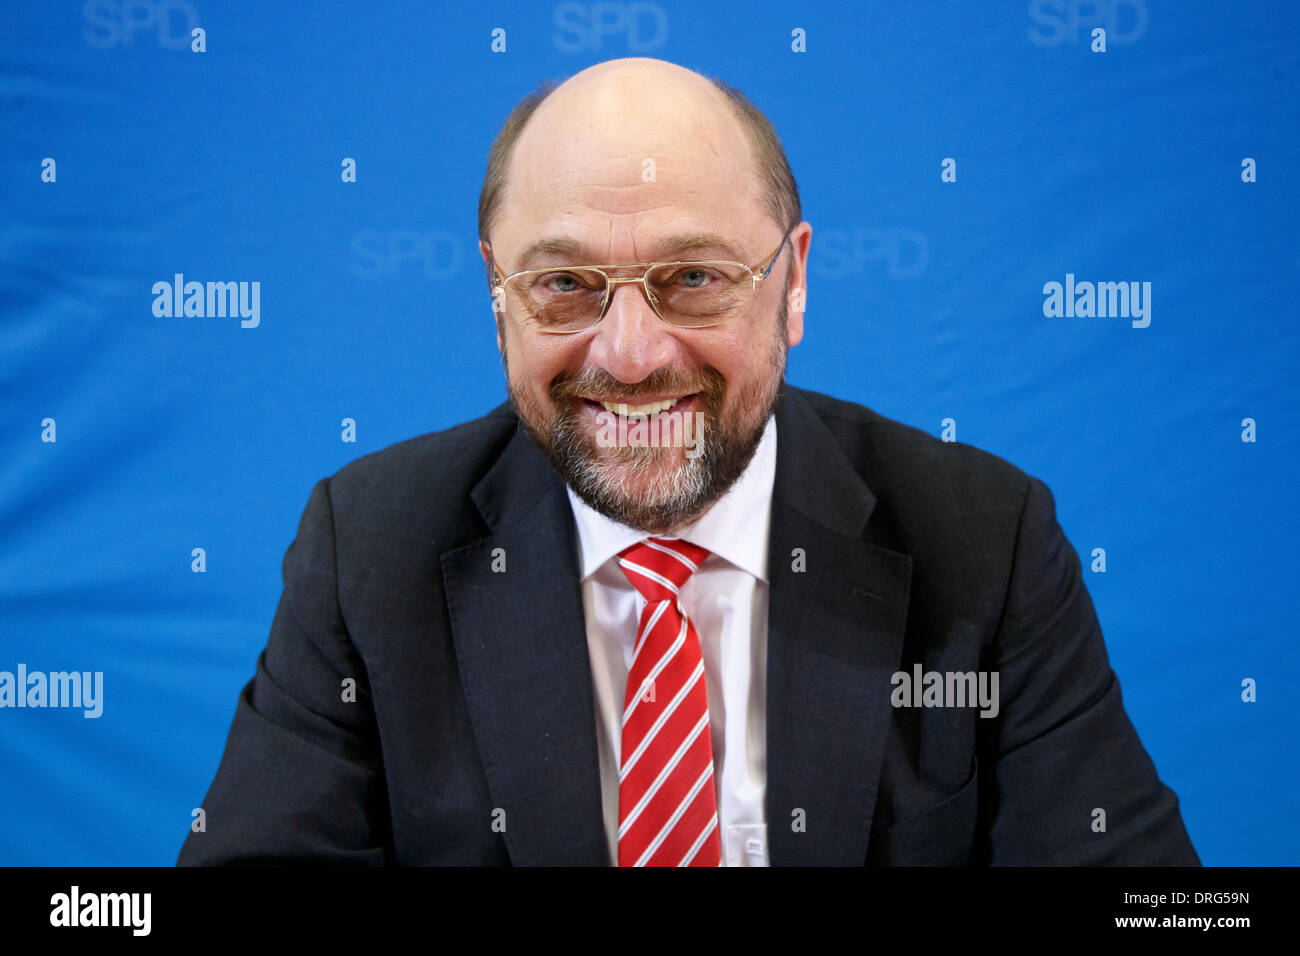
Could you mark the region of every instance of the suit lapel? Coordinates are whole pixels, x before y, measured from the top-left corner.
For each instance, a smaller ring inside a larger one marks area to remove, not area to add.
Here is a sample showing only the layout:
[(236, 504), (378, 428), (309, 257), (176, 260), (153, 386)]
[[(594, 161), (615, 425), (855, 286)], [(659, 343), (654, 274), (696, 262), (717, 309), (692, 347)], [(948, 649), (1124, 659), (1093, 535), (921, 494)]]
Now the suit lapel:
[[(766, 810), (770, 862), (775, 865), (860, 865), (864, 864), (890, 717), (890, 675), (899, 668), (913, 564), (910, 557), (871, 542), (865, 531), (877, 499), (846, 460), (827, 428), (796, 390), (786, 388), (777, 407), (778, 446), (770, 531), (766, 733)], [(471, 494), (491, 534), (441, 557), (453, 637), (471, 719), (494, 805), (505, 812), (503, 837), (515, 865), (608, 865), (609, 857), (603, 822), (593, 699), (572, 514), (562, 481), (521, 429)], [(503, 557), (506, 571), (493, 572), (494, 559)]]
[(899, 667), (907, 615), (912, 558), (870, 542), (864, 532), (877, 499), (847, 461), (829, 431), (796, 390), (786, 390), (777, 408), (778, 447), (769, 550), (769, 615), (767, 660), (766, 811), (770, 862), (774, 865), (864, 865), (891, 710), (891, 676)]
[(502, 835), (514, 865), (609, 865), (602, 813), (591, 672), (585, 633), (573, 521), (563, 482), (522, 430), (517, 430), (503, 454), (471, 493), (492, 534), (442, 556), (443, 579), (458, 663), (475, 736), (495, 808), (504, 811)]

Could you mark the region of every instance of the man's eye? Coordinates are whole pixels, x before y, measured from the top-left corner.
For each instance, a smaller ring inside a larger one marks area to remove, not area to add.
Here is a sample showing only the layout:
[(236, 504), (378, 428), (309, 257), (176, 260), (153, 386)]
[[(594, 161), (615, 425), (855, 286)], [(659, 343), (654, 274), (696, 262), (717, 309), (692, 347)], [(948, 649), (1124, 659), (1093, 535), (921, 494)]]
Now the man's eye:
[(571, 273), (553, 273), (544, 277), (543, 284), (549, 291), (558, 292), (571, 292), (581, 288), (582, 284), (577, 277)]
[(673, 278), (673, 282), (688, 289), (695, 289), (704, 288), (718, 277), (712, 270), (700, 267), (690, 267), (679, 270)]
[(559, 270), (545, 273), (534, 279), (533, 287), (548, 295), (564, 295), (582, 292), (598, 292), (604, 289), (604, 278), (600, 273), (581, 270)]

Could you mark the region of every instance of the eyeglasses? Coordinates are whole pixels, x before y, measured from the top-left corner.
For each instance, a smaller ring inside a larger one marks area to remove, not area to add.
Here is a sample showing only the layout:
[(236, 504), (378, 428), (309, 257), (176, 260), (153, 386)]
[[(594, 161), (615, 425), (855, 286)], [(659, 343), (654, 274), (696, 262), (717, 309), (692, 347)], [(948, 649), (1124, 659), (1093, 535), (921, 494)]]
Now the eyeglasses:
[[(748, 266), (736, 261), (708, 260), (644, 263), (625, 265), (565, 266), (528, 270), (503, 275), (489, 249), (492, 271), (490, 286), (495, 308), (504, 308), (525, 326), (544, 334), (571, 334), (584, 331), (601, 322), (608, 310), (618, 283), (639, 283), (648, 302), (660, 318), (678, 328), (701, 328), (719, 325), (747, 314), (758, 283), (769, 276), (789, 236), (788, 230), (766, 266)], [(605, 270), (645, 268), (639, 277), (613, 277)]]

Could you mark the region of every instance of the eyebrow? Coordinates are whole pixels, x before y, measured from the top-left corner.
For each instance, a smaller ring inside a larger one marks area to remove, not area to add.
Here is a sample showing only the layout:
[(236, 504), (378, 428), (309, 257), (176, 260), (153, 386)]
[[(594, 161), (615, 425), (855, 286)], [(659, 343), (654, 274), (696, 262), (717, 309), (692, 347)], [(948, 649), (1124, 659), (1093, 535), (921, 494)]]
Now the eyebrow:
[[(642, 261), (672, 261), (683, 255), (708, 251), (718, 254), (720, 258), (746, 263), (742, 254), (730, 241), (719, 235), (706, 233), (691, 233), (666, 238), (652, 247), (655, 251), (653, 257)], [(533, 267), (538, 260), (549, 258), (561, 259), (572, 264), (597, 265), (606, 264), (592, 261), (593, 257), (579, 240), (562, 237), (537, 239), (525, 247), (516, 266), (516, 271), (523, 271)]]

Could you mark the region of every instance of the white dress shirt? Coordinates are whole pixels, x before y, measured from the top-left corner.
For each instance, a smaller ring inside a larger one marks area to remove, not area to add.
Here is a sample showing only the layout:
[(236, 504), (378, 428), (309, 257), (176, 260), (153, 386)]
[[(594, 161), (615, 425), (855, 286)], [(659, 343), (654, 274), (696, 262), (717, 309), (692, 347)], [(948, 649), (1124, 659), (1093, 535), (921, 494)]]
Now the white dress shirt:
[[(692, 524), (673, 534), (712, 552), (680, 590), (680, 604), (700, 635), (708, 700), (722, 862), (727, 866), (767, 866), (767, 828), (764, 814), (766, 666), (770, 508), (776, 464), (776, 425), (771, 417), (748, 468), (727, 493)], [(592, 669), (603, 811), (612, 865), (618, 862), (618, 773), (625, 692), (640, 616), (646, 602), (617, 565), (617, 553), (648, 536), (591, 510), (569, 487), (568, 494), (576, 521), (586, 633)]]

